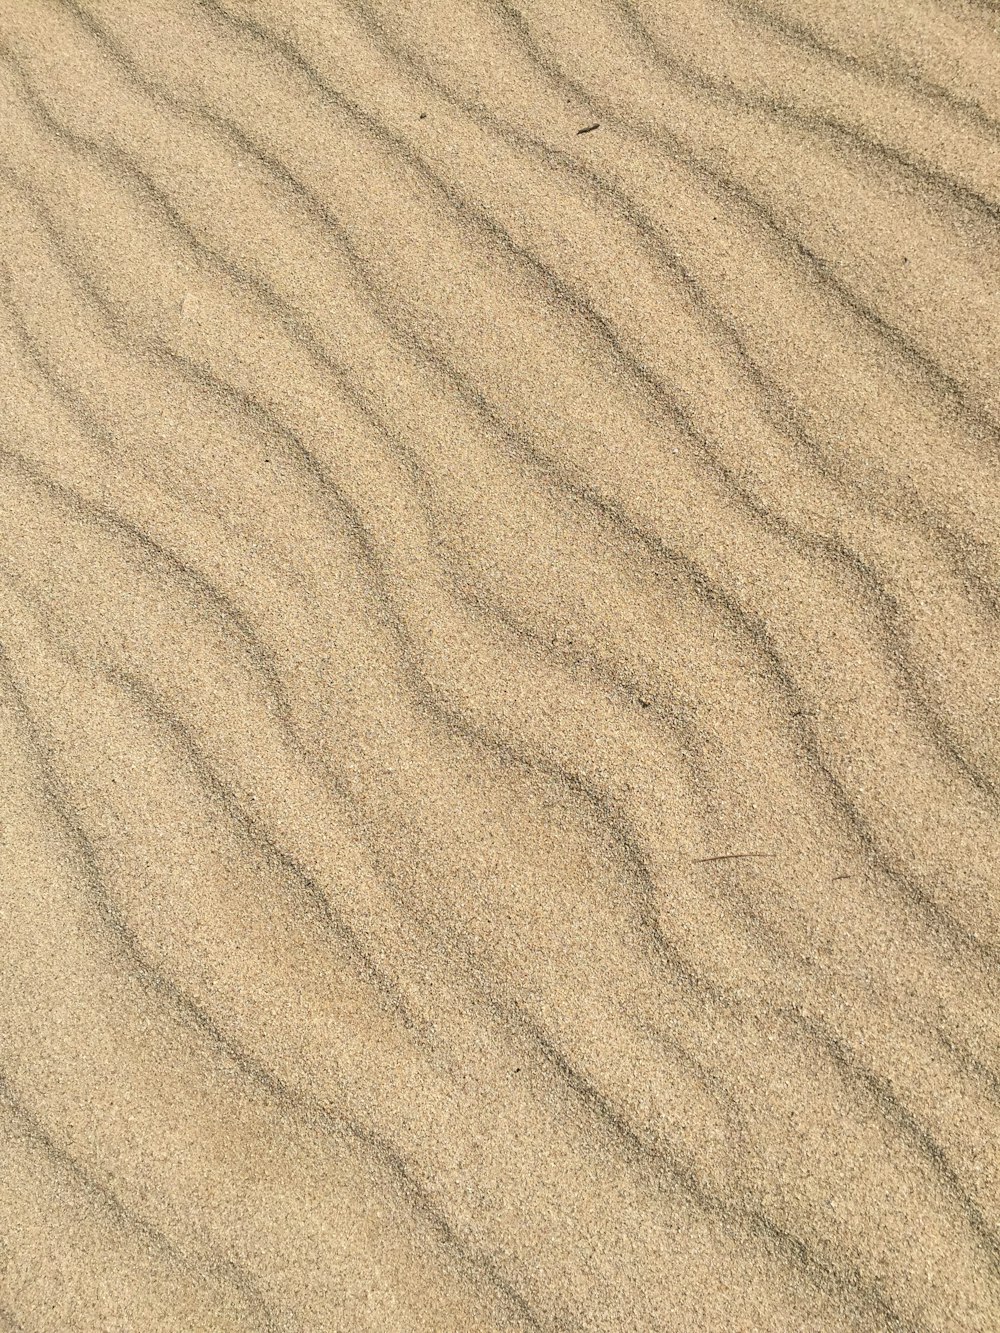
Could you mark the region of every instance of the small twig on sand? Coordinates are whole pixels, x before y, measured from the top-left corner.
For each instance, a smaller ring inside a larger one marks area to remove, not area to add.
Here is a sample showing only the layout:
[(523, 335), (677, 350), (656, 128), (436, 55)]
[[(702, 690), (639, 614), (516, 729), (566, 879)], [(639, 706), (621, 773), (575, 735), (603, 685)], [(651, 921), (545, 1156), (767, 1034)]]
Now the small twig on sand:
[(745, 859), (755, 859), (760, 858), (769, 859), (772, 854), (760, 853), (732, 853), (692, 859), (692, 864), (700, 864), (732, 860)]

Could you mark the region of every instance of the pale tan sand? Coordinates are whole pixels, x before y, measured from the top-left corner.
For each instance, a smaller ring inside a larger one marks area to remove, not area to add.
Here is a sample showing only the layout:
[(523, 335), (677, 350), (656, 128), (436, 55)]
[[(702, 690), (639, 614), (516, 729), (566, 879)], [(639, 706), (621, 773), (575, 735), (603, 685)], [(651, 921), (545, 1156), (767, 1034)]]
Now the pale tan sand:
[(998, 820), (1000, 21), (989, 0), (457, 0), (3, 0), (0, 4), (0, 903), (0, 1327), (39, 1333), (169, 1330), (451, 1331), (996, 1330), (999, 1326)]

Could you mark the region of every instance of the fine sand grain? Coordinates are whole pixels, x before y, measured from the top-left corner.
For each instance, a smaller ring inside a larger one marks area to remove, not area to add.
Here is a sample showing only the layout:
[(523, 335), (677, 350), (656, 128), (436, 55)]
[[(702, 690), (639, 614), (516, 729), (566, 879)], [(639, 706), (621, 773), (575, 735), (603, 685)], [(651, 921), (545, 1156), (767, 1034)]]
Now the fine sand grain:
[(35, 1333), (525, 1333), (992, 1332), (1000, 1328), (1000, 739), (997, 666), (1000, 614), (1000, 10), (986, 0), (0, 0), (0, 1328)]

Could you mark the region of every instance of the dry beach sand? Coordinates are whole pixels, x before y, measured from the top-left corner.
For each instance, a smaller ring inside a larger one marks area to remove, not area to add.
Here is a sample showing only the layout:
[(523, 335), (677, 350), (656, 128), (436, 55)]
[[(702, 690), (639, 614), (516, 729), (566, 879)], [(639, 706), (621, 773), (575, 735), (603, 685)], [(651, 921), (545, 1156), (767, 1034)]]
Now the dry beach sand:
[(1000, 782), (998, 712), (1000, 361), (1000, 10), (975, 0), (0, 0), (0, 1329), (40, 1333), (384, 1330), (388, 1333), (988, 1330), (1000, 1329)]

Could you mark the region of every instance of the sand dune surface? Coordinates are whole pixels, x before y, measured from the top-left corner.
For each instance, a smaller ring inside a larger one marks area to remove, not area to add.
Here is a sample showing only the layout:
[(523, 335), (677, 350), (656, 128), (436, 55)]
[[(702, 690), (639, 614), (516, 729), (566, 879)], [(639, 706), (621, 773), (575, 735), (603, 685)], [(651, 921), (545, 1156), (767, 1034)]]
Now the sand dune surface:
[(1000, 18), (992, 0), (456, 0), (0, 0), (0, 1328), (33, 1332), (655, 1333), (873, 1330), (984, 1333), (1000, 1328), (1000, 681), (1000, 320)]

